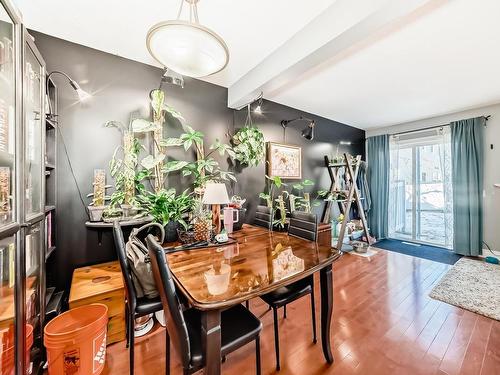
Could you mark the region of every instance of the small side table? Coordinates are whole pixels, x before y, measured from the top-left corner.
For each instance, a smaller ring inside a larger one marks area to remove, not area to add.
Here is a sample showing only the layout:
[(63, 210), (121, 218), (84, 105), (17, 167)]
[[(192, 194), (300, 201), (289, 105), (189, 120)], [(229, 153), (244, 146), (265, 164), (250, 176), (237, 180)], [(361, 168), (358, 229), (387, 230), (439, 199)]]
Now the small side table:
[(73, 308), (94, 303), (100, 303), (105, 304), (108, 308), (108, 315), (109, 319), (108, 323), (107, 344), (125, 340), (126, 333), (125, 316), (125, 290), (120, 266), (118, 261), (111, 262), (79, 268), (74, 270), (72, 280), (69, 301), (69, 307)]

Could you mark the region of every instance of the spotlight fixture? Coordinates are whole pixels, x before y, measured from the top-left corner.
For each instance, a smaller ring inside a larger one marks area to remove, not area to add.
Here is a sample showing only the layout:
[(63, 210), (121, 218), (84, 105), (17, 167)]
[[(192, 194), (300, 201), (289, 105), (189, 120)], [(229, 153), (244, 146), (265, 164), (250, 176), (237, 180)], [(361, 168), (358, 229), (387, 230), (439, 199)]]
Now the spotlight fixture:
[(254, 109), (253, 111), (258, 114), (262, 114), (262, 108), (263, 96), (262, 98), (263, 93), (261, 93), (260, 98), (258, 100), (257, 105)]
[[(161, 64), (185, 76), (197, 78), (208, 76), (223, 70), (227, 66), (229, 59), (229, 50), (223, 39), (213, 31), (199, 23), (197, 7), (198, 0), (182, 0), (178, 12), (177, 19), (161, 22), (152, 26), (148, 32), (146, 42), (148, 50), (152, 57)], [(185, 1), (189, 4), (189, 20), (184, 21), (180, 19)]]
[(91, 95), (80, 87), (78, 83), (74, 80), (67, 74), (61, 71), (53, 71), (47, 75), (46, 80), (46, 90), (48, 93), (48, 86), (49, 78), (54, 74), (59, 74), (63, 76), (68, 79), (70, 85), (76, 92), (79, 98), (79, 100), (83, 102), (91, 97)]
[(308, 122), (307, 126), (303, 129), (301, 133), (304, 138), (308, 140), (313, 140), (314, 138), (314, 133), (315, 121), (301, 116), (299, 117), (294, 119), (288, 120), (283, 120), (281, 121), (281, 125), (283, 128), (283, 133), (284, 141), (286, 141), (286, 130), (289, 124), (300, 120)]

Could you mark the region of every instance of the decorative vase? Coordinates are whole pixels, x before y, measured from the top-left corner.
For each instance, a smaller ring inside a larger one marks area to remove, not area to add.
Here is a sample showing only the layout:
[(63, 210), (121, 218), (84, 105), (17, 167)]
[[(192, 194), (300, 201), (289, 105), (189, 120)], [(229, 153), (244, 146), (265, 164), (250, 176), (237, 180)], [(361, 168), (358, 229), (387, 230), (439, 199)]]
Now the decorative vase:
[(165, 242), (174, 242), (178, 240), (178, 232), (177, 230), (180, 224), (176, 221), (172, 221), (171, 219), (164, 227), (165, 231)]

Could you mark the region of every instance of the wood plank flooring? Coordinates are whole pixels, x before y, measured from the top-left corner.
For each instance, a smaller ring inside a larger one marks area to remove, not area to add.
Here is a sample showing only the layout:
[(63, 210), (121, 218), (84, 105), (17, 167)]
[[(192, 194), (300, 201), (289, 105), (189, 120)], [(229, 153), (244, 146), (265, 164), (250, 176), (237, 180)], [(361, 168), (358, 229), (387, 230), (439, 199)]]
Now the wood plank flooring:
[[(428, 293), (450, 266), (382, 250), (370, 259), (345, 254), (334, 266), (334, 313), (331, 332), (335, 361), (333, 365), (325, 364), (320, 344), (313, 345), (312, 338), (309, 298), (304, 298), (288, 306), (286, 319), (280, 318), (281, 375), (350, 374), (387, 375), (394, 374), (449, 375), (462, 374), (493, 375), (500, 374), (500, 322), (473, 313), (429, 298)], [(164, 349), (164, 330), (157, 327), (152, 334), (137, 340), (135, 374), (163, 374), (165, 370)], [(261, 346), (263, 374), (275, 374), (275, 363), (272, 314), (261, 300), (251, 300), (251, 310), (262, 320), (264, 328), (261, 337)], [(255, 374), (254, 344), (249, 344), (229, 356), (222, 367), (223, 374)], [(108, 347), (107, 365), (104, 374), (128, 374), (128, 353), (123, 342)], [(173, 349), (172, 374), (182, 374), (177, 355)], [(317, 303), (317, 317), (319, 317), (319, 297)], [(315, 288), (319, 289), (319, 277)]]

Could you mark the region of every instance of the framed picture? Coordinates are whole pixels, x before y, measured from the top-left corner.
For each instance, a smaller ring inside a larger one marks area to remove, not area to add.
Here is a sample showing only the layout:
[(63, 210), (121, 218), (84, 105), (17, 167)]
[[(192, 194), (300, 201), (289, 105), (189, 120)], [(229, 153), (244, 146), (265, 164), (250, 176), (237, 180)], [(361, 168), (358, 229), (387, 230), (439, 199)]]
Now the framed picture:
[(302, 179), (302, 162), (301, 147), (290, 145), (271, 142), (268, 142), (267, 147), (267, 174), (271, 177), (277, 176), (284, 179)]

